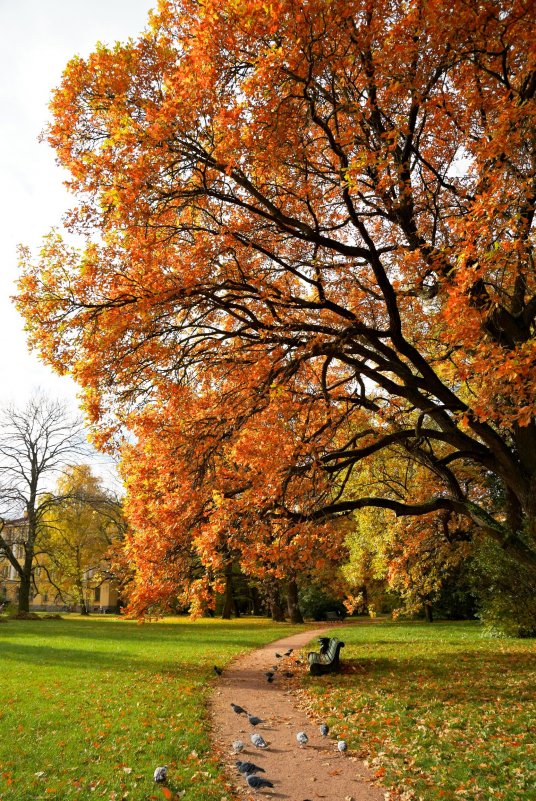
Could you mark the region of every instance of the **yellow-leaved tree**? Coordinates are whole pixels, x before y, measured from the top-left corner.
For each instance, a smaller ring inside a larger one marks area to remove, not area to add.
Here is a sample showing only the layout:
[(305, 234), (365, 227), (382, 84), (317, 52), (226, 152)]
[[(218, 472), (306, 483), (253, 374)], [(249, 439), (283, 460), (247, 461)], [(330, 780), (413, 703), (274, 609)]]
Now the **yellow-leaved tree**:
[(63, 603), (78, 605), (83, 615), (89, 612), (90, 593), (104, 581), (110, 578), (108, 554), (113, 543), (123, 536), (124, 530), (121, 503), (102, 486), (101, 480), (92, 473), (89, 465), (77, 465), (67, 469), (63, 476), (58, 480), (55, 502), (48, 506), (38, 549), (39, 577), (39, 589), (43, 591), (52, 589)]

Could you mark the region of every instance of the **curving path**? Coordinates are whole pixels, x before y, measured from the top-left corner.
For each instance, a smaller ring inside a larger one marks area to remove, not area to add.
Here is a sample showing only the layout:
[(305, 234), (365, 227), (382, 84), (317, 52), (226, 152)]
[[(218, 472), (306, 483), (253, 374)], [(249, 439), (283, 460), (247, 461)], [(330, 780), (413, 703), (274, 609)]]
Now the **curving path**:
[[(245, 798), (287, 799), (293, 801), (384, 801), (385, 795), (381, 788), (371, 783), (371, 774), (360, 760), (349, 752), (345, 755), (338, 754), (335, 739), (320, 737), (318, 722), (310, 718), (296, 706), (291, 689), (291, 680), (279, 676), (269, 685), (263, 673), (277, 663), (281, 664), (280, 671), (292, 668), (291, 660), (278, 660), (274, 655), (290, 648), (299, 649), (318, 636), (326, 629), (314, 630), (308, 630), (274, 642), (240, 657), (228, 666), (218, 681), (210, 703), (214, 747), (222, 762), (226, 766), (234, 788)], [(235, 768), (236, 759), (252, 761), (264, 768), (266, 773), (262, 775), (274, 782), (274, 788), (262, 790), (255, 796)], [(255, 729), (270, 744), (267, 750), (256, 749), (251, 743), (249, 734), (254, 730), (245, 716), (235, 714), (230, 707), (231, 702), (238, 704), (266, 721)], [(297, 744), (296, 733), (305, 730), (310, 742), (303, 749)], [(233, 753), (232, 742), (238, 739), (245, 743), (246, 749), (238, 756)], [(309, 650), (318, 650), (316, 641)], [(344, 662), (344, 649), (340, 655)]]

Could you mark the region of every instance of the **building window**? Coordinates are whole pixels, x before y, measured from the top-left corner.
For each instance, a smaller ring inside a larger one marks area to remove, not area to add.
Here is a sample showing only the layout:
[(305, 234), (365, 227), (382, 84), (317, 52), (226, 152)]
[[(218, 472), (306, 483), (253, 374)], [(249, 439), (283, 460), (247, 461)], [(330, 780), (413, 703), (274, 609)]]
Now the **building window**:
[(100, 600), (101, 589), (100, 587), (96, 587), (94, 590), (94, 598), (95, 602), (99, 602)]

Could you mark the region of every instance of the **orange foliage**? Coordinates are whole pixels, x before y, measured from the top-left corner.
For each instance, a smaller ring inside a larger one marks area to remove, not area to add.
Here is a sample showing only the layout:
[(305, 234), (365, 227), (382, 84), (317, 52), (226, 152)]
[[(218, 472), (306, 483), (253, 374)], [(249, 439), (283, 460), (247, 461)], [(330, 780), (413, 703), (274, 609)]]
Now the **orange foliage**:
[[(443, 510), (466, 517), (526, 562), (536, 558), (520, 532), (533, 526), (536, 466), (533, 222), (534, 217), (536, 49), (531, 27), (533, 4), (525, 0), (467, 2), (460, 0), (316, 0), (161, 2), (140, 39), (72, 60), (53, 98), (49, 137), (79, 202), (68, 223), (90, 237), (84, 252), (76, 253), (55, 233), (46, 240), (39, 260), (23, 252), (24, 271), (18, 300), (34, 345), (58, 371), (69, 371), (83, 388), (86, 410), (102, 447), (127, 427), (135, 432), (137, 445), (125, 451), (131, 515), (139, 530), (132, 548), (150, 586), (153, 567), (166, 587), (169, 553), (186, 538), (207, 563), (221, 559), (222, 546), (241, 553), (247, 565), (296, 565), (339, 540), (325, 519), (373, 504), (409, 516)], [(356, 496), (347, 492), (347, 478), (359, 460), (393, 447), (410, 456), (431, 474), (424, 495), (412, 482)], [(494, 473), (507, 501), (499, 505), (485, 490), (485, 474)], [(465, 481), (465, 465), (472, 466), (476, 479)], [(189, 559), (179, 547), (175, 559)]]

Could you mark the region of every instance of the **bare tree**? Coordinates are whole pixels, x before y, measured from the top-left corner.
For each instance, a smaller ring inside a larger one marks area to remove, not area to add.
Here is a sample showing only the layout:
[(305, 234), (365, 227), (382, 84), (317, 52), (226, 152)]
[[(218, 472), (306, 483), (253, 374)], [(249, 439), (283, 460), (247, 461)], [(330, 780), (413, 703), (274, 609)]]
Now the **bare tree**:
[[(0, 412), (0, 556), (4, 556), (14, 568), (20, 580), (19, 603), (19, 612), (29, 612), (30, 595), (35, 565), (36, 542), (50, 505), (58, 502), (54, 496), (46, 495), (52, 481), (68, 464), (73, 464), (86, 450), (82, 421), (72, 418), (64, 404), (36, 394), (22, 410), (10, 406)], [(16, 535), (8, 538), (6, 523), (16, 517), (23, 517), (22, 523), (11, 529)]]

